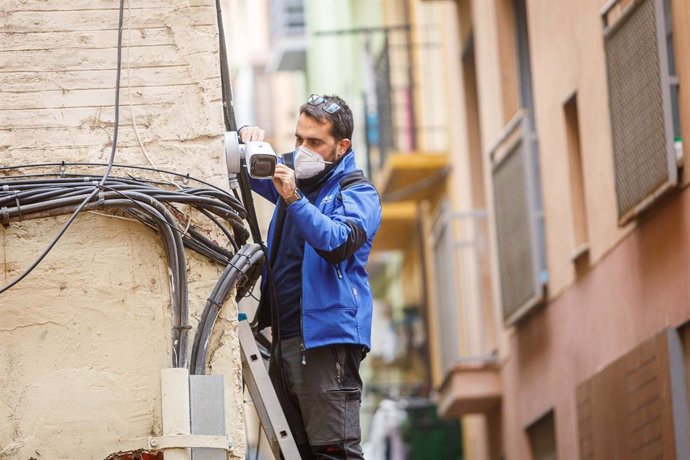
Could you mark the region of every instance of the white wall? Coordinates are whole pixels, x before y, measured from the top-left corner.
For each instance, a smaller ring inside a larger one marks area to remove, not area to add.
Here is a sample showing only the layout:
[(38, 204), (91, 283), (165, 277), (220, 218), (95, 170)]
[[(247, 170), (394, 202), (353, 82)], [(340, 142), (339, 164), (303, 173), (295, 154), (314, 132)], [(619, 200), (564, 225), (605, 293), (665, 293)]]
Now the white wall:
[[(171, 322), (169, 282), (164, 250), (159, 236), (138, 222), (98, 213), (83, 213), (41, 265), (20, 284), (0, 296), (0, 457), (4, 459), (49, 458), (102, 459), (126, 446), (134, 438), (160, 434), (160, 369), (171, 365)], [(0, 166), (45, 162), (107, 162), (113, 137), (118, 2), (110, 0), (4, 0), (0, 26)], [(125, 10), (119, 137), (115, 163), (161, 167), (226, 186), (222, 141), (223, 127), (215, 2), (211, 0), (130, 0)], [(239, 347), (236, 338), (236, 306), (232, 304), (220, 319), (211, 355), (213, 373), (226, 375), (226, 429), (240, 450), (244, 445)], [(59, 231), (67, 216), (22, 221), (0, 229), (0, 286), (4, 286), (24, 271)], [(187, 251), (191, 321), (195, 322), (220, 272), (220, 267)], [(0, 171), (0, 176), (57, 171), (53, 168)], [(104, 168), (84, 168), (91, 174), (102, 174)], [(113, 175), (124, 176), (127, 171), (115, 168)]]

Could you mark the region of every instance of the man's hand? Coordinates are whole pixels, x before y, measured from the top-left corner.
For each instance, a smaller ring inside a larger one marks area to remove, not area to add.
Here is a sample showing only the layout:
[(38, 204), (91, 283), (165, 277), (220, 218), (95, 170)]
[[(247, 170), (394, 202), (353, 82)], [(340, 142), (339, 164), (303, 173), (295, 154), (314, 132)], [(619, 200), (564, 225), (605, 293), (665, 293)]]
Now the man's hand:
[(290, 168), (283, 164), (277, 164), (274, 176), (272, 178), (274, 186), (283, 199), (286, 199), (292, 195), (296, 188), (296, 184), (294, 171)]
[(254, 141), (264, 141), (265, 135), (265, 131), (257, 126), (244, 126), (240, 128), (240, 129), (238, 134), (241, 142), (244, 143)]

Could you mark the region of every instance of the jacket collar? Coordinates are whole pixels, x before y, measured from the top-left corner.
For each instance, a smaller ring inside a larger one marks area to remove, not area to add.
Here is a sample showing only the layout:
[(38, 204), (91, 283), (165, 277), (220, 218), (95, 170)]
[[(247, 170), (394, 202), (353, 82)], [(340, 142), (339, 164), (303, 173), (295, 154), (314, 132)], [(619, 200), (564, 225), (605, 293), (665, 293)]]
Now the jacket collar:
[(334, 169), (333, 176), (340, 176), (353, 170), (356, 169), (355, 155), (354, 151), (351, 146), (339, 162)]

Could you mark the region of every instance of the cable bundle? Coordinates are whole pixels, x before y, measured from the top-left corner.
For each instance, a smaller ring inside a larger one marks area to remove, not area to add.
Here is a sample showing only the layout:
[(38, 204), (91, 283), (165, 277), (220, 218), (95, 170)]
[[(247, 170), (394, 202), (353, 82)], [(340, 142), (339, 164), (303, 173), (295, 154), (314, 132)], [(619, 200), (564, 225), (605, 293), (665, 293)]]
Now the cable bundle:
[[(15, 285), (29, 274), (45, 257), (81, 211), (100, 210), (122, 210), (160, 233), (163, 239), (171, 276), (173, 324), (173, 367), (187, 367), (188, 332), (191, 328), (189, 321), (187, 271), (184, 247), (191, 249), (226, 267), (204, 311), (195, 340), (193, 363), (203, 373), (208, 340), (220, 307), (236, 284), (241, 283), (237, 299), (247, 294), (258, 277), (264, 256), (260, 246), (256, 244), (244, 245), (250, 235), (243, 223), (248, 214), (239, 199), (223, 190), (215, 188), (195, 188), (163, 189), (150, 181), (127, 178), (70, 175), (70, 177), (36, 178), (17, 176), (0, 180), (0, 218), (4, 226), (20, 220), (70, 214), (70, 219), (46, 249), (22, 275), (0, 289), (0, 294)], [(176, 205), (190, 206), (204, 216), (226, 236), (229, 245), (223, 246), (206, 237)]]
[(240, 282), (241, 284), (234, 299), (238, 300), (244, 297), (260, 274), (260, 269), (265, 256), (261, 246), (257, 244), (249, 244), (244, 246), (236, 253), (231, 262), (224, 271), (208, 299), (199, 322), (192, 350), (192, 360), (190, 364), (190, 374), (204, 374), (208, 344), (214, 323), (217, 319), (221, 307), (236, 284)]
[[(124, 0), (120, 0), (119, 5), (115, 87), (115, 117), (112, 146), (108, 161), (105, 165), (90, 163), (72, 163), (77, 166), (106, 166), (103, 174), (88, 176), (64, 173), (65, 163), (61, 163), (59, 178), (52, 174), (16, 175), (0, 179), (0, 221), (5, 227), (13, 222), (25, 219), (71, 214), (61, 229), (46, 248), (22, 274), (0, 289), (0, 294), (10, 289), (31, 273), (49, 253), (82, 211), (120, 209), (162, 234), (171, 275), (173, 323), (173, 367), (188, 367), (187, 349), (189, 326), (188, 289), (184, 246), (226, 266), (205, 307), (195, 338), (191, 369), (196, 373), (204, 373), (208, 342), (221, 306), (235, 286), (239, 286), (236, 299), (246, 296), (259, 276), (265, 255), (246, 172), (237, 177), (244, 205), (239, 198), (202, 181), (185, 176), (185, 182), (190, 179), (210, 187), (169, 189), (159, 187), (160, 183), (142, 179), (110, 177), (113, 168), (154, 171), (181, 177), (178, 173), (151, 168), (115, 165), (119, 127), (120, 89)], [(217, 1), (224, 120), (227, 132), (236, 130), (222, 24), (221, 3)], [(203, 215), (225, 235), (232, 251), (205, 236), (174, 205), (188, 205)], [(0, 167), (0, 172), (6, 174), (12, 170), (51, 166), (56, 164), (32, 164)], [(250, 234), (245, 225), (247, 221), (253, 240), (259, 244), (245, 245)]]

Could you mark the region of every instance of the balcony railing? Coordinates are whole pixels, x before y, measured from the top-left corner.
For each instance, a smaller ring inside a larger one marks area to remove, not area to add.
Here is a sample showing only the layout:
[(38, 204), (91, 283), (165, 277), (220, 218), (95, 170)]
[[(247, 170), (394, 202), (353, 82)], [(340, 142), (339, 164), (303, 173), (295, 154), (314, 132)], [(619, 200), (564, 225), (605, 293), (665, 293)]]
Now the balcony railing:
[(429, 25), (417, 25), (415, 29), (420, 41), (412, 43), (412, 26), (408, 25), (381, 27), (383, 36), (379, 46), (371, 51), (370, 71), (372, 91), (366, 94), (367, 143), (370, 167), (374, 177), (383, 169), (390, 153), (435, 152), (445, 152), (448, 148), (448, 132), (446, 123), (443, 73), (437, 71), (436, 63), (443, 62), (440, 45), (441, 39), (437, 30)]
[(495, 361), (493, 325), (493, 320), (489, 312), (491, 311), (489, 258), (488, 254), (486, 210), (480, 209), (461, 212), (449, 212), (447, 204), (444, 204), (431, 234), (431, 243), (434, 253), (435, 283), (434, 287), (437, 301), (437, 327), (440, 342), (439, 346), (442, 371), (445, 375), (458, 364), (473, 362), (485, 363)]

